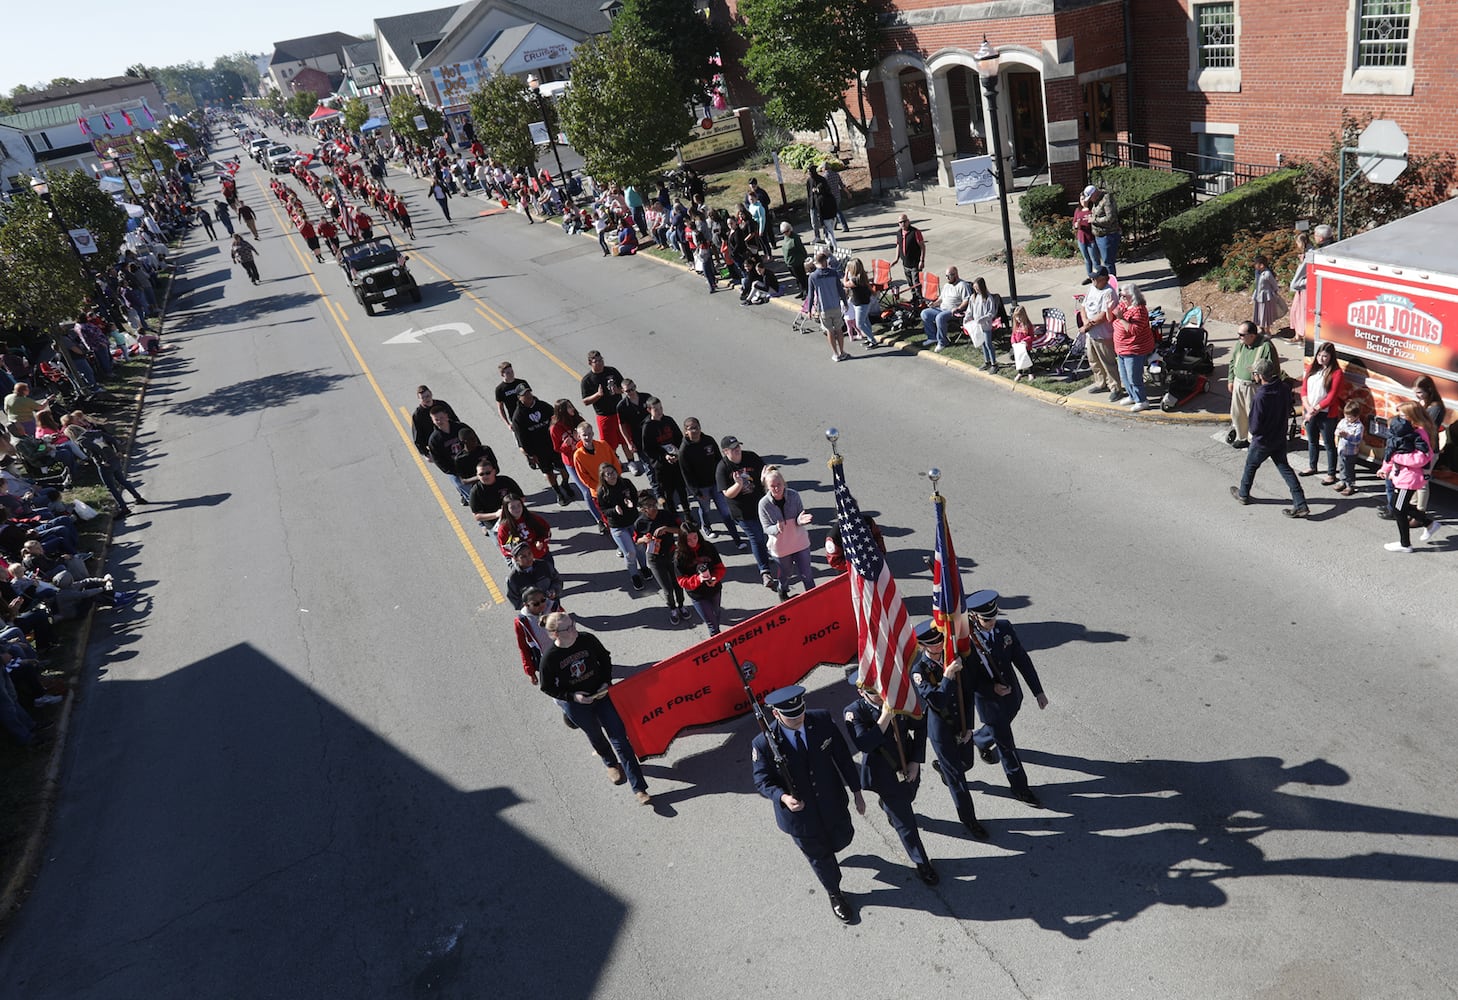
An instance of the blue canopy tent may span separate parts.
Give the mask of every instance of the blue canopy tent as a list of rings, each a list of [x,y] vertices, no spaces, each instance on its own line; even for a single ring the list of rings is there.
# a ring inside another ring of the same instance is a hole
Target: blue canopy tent
[[[389,123],[384,119],[377,117],[371,117],[360,126],[361,133],[368,133],[380,129]]]

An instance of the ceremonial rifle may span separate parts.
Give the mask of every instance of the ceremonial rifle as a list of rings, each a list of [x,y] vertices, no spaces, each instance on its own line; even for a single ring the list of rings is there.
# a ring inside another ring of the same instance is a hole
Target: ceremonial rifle
[[[754,693],[733,649],[732,643],[726,641],[722,647],[730,657],[737,675],[741,682],[761,732],[764,736],[769,752],[783,784],[785,791],[793,798],[799,798],[795,788],[788,763],[771,728],[763,707]]]

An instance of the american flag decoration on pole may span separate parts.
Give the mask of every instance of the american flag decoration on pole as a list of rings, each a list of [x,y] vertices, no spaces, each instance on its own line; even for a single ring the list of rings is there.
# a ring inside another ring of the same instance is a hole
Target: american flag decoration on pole
[[[964,595],[958,566],[945,509],[946,501],[936,487],[942,472],[934,468],[925,474],[931,481],[936,534],[932,570],[933,621],[944,636],[944,663],[951,663],[959,653],[970,648],[970,635],[964,603]]]
[[[77,120],[78,125],[83,136],[90,136],[93,134],[88,122],[84,116],[80,116]]]
[[[109,114],[104,112],[103,111],[102,116],[103,127],[108,133],[112,132],[114,128],[114,124]]]
[[[155,119],[144,97],[143,99],[141,109],[149,125],[155,126]]]
[[[834,453],[829,463],[832,472],[838,522],[849,573],[859,652],[858,687],[874,689],[898,713],[920,716],[921,707],[906,669],[916,654],[915,634],[901,597],[881,551],[845,481],[842,458],[835,449],[838,433],[833,427],[825,432]]]
[[[134,127],[134,122],[130,114],[123,108],[121,115],[127,126]]]

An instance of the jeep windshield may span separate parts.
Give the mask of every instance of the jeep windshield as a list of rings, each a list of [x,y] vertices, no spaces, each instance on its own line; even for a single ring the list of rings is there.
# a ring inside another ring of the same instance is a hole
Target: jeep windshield
[[[366,271],[380,268],[397,266],[399,261],[398,252],[390,241],[374,241],[367,243],[356,244],[345,249],[344,253],[349,265],[357,271]]]

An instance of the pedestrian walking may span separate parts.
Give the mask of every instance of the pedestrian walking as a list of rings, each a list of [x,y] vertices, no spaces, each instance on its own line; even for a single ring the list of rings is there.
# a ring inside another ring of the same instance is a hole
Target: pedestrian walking
[[[259,239],[255,212],[246,204],[240,203],[237,210],[239,218],[247,227],[254,238]]]
[[[554,644],[542,654],[539,672],[539,690],[563,704],[567,717],[595,743],[600,731],[616,753],[617,762],[608,766],[609,779],[615,784],[628,783],[640,805],[650,805],[652,801],[639,761],[630,743],[626,729],[609,695],[612,682],[612,663],[610,654],[597,637],[580,631],[567,612],[555,612],[547,617],[545,626]]]
[[[1250,504],[1250,490],[1259,467],[1268,459],[1274,464],[1290,491],[1292,505],[1281,512],[1289,518],[1305,518],[1309,516],[1309,507],[1297,474],[1291,467],[1287,455],[1292,408],[1291,393],[1280,373],[1279,366],[1273,360],[1263,359],[1254,364],[1252,370],[1255,386],[1249,429],[1249,449],[1240,484],[1229,488],[1232,497],[1244,506]]]
[[[972,738],[975,715],[974,695],[969,685],[964,685],[963,678],[968,663],[960,655],[945,663],[945,636],[930,619],[918,626],[916,632],[919,651],[910,668],[913,683],[926,708],[927,739],[935,756],[933,767],[950,793],[959,819],[974,838],[985,840],[989,837],[987,831],[978,820],[966,781],[966,774],[974,765],[978,749]]]
[[[233,227],[229,206],[227,202],[219,200],[215,202],[215,217],[219,223],[223,226],[229,236],[234,235],[234,225]]]
[[[212,217],[206,207],[199,207],[197,211],[198,219],[205,229],[209,236],[210,240],[216,240],[217,236]]]
[[[772,802],[777,827],[791,837],[827,892],[833,914],[844,923],[854,922],[855,912],[841,890],[842,875],[836,854],[849,846],[855,833],[848,806],[853,799],[858,814],[865,815],[865,802],[852,756],[828,711],[806,709],[803,686],[792,686],[772,691],[764,700],[773,713],[774,722],[752,742],[753,779],[760,794]]]
[[[717,635],[721,628],[722,581],[727,570],[715,547],[701,535],[699,525],[690,519],[682,524],[674,549],[674,570],[677,581],[712,636]]]
[[[913,806],[920,782],[920,769],[925,760],[926,730],[922,720],[898,712],[874,689],[861,688],[857,699],[843,710],[845,726],[852,743],[862,755],[859,778],[861,787],[875,792],[883,811],[906,851],[920,879],[929,887],[938,884],[939,876],[929,859],[921,840]]]
[[[444,216],[448,222],[453,221],[450,210],[449,203],[449,193],[439,179],[435,179],[430,191],[431,196],[436,200]]]
[[[255,286],[261,282],[255,259],[258,250],[239,233],[234,233],[232,241],[230,255],[233,261],[240,264],[251,281]]]
[[[993,590],[982,590],[966,597],[966,608],[971,617],[971,639],[978,662],[973,672],[974,699],[978,718],[984,723],[972,736],[985,761],[991,762],[1000,759],[1014,797],[1033,807],[1042,808],[1042,803],[1031,789],[1013,737],[1012,724],[1022,704],[1023,692],[1017,674],[1023,675],[1041,711],[1049,704],[1034,665],[1010,623],[998,617],[999,594]]]

